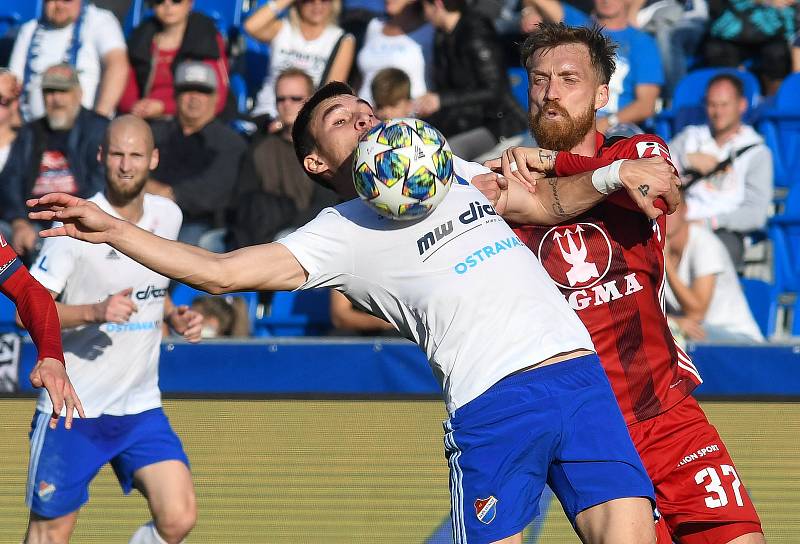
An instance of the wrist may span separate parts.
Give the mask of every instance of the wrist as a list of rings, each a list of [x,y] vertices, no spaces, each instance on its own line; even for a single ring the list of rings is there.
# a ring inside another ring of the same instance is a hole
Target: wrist
[[[86,323],[105,323],[105,301],[92,304],[87,306],[84,314],[83,321]]]
[[[607,195],[621,188],[623,185],[620,175],[620,170],[625,159],[621,159],[615,161],[610,165],[596,169],[592,174],[592,184],[598,192]]]

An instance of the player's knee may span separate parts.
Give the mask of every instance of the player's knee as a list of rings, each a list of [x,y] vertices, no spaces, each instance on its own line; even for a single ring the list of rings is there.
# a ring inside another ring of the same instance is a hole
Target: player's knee
[[[69,542],[72,530],[72,525],[67,523],[63,523],[58,520],[30,520],[25,540],[25,544],[68,544]]]
[[[193,493],[182,500],[174,502],[168,510],[164,512],[155,520],[158,531],[162,537],[170,543],[177,543],[184,539],[192,530],[197,520],[197,510],[195,497]]]

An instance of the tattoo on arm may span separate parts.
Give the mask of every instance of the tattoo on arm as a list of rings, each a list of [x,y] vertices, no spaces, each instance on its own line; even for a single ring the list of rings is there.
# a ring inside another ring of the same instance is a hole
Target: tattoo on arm
[[[638,187],[639,192],[641,193],[643,197],[646,197],[650,189],[649,185],[645,184],[643,184]]]
[[[564,217],[568,216],[567,212],[564,209],[560,201],[557,188],[558,182],[558,178],[548,178],[547,181],[551,188],[553,199],[552,208],[556,215],[560,217]]]
[[[539,149],[539,158],[540,162],[543,166],[546,171],[555,171],[555,166],[556,158],[558,154],[558,151],[552,151],[543,149]]]

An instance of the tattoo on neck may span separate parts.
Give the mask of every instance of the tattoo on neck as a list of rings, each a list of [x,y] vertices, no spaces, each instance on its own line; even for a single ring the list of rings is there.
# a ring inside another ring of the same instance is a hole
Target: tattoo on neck
[[[646,197],[650,189],[649,185],[645,184],[643,184],[638,187],[639,192],[641,193],[643,197]]]
[[[548,178],[547,181],[551,188],[553,199],[552,208],[556,215],[560,217],[564,217],[568,216],[567,212],[564,209],[560,201],[557,188],[558,182],[558,178]]]

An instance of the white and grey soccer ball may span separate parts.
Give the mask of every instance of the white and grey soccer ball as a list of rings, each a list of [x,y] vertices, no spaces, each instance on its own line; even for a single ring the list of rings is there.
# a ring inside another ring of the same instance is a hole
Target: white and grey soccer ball
[[[353,175],[355,187],[359,195],[381,215],[396,220],[413,220],[426,216],[444,199],[454,178],[453,155],[445,138],[437,129],[422,120],[407,118],[386,121],[374,127],[362,137],[355,152],[353,162]]]

